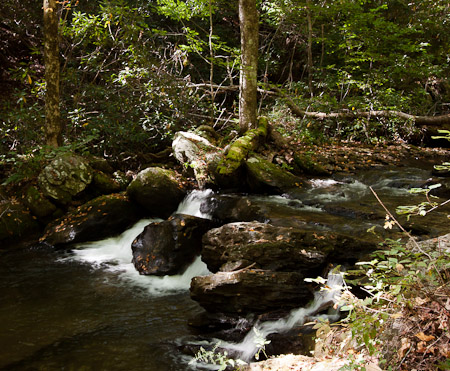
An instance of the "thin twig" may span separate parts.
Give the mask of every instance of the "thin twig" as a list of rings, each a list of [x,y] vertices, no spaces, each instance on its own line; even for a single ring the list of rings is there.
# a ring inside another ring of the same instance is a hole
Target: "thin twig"
[[[411,235],[410,233],[406,231],[403,227],[392,214],[383,203],[377,194],[370,185],[369,187],[370,189],[376,198],[377,200],[397,226],[409,237],[410,241],[415,245],[419,252],[426,256],[430,261],[430,263],[433,268],[436,272],[442,284],[446,283],[445,282],[442,277],[439,271],[433,262],[433,260],[430,255],[423,250],[417,242]]]
[[[447,200],[440,204],[434,207],[427,211],[427,214],[436,209],[443,206],[448,203],[450,202],[450,199]]]
[[[400,229],[401,231],[405,233],[419,251],[426,256],[431,260],[431,256],[422,249],[415,239],[415,238],[412,237],[410,233],[406,231],[389,210],[384,204],[371,186],[369,186],[369,188],[372,192],[377,200],[384,209],[389,216]]]

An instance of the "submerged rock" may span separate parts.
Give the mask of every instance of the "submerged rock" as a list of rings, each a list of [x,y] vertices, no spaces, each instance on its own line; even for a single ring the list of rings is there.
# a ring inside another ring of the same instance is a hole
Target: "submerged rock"
[[[68,213],[61,218],[56,220],[48,225],[41,240],[46,242],[51,245],[55,246],[78,242],[93,241],[116,235],[122,232],[133,223],[137,221],[141,216],[137,206],[131,202],[125,193],[102,196],[96,198]]]
[[[144,230],[132,243],[133,259],[133,263],[140,274],[147,275],[172,275],[180,273],[200,254],[202,236],[210,227],[210,220],[187,215],[178,214],[165,221],[150,223]]]
[[[177,174],[173,171],[155,167],[150,167],[140,172],[127,188],[127,193],[131,199],[144,207],[152,216],[167,217],[175,211],[185,195],[185,191],[177,178]]]
[[[303,284],[304,276],[297,272],[276,272],[267,270],[251,269],[245,269],[233,272],[219,272],[212,275],[194,277],[191,283],[191,298],[199,303],[202,307],[211,312],[242,313],[254,312],[259,313],[274,310],[299,307],[305,305],[313,296],[309,289]]]
[[[73,197],[81,192],[91,183],[93,176],[93,170],[89,165],[88,161],[79,156],[72,154],[66,154],[56,158],[42,170],[38,177],[39,186],[46,197],[49,197],[63,204],[69,203]]]

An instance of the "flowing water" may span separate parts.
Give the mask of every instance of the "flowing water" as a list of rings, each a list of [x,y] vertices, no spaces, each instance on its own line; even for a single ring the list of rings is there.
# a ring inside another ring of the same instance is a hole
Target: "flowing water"
[[[37,246],[22,250],[4,250],[0,257],[0,370],[147,370],[151,371],[184,370],[190,368],[176,345],[193,335],[187,323],[189,318],[202,312],[201,308],[190,299],[188,289],[191,277],[207,273],[205,265],[198,259],[183,275],[171,277],[158,277],[140,276],[131,264],[131,242],[150,220],[143,220],[119,236],[101,241],[78,245],[71,252]],[[398,204],[416,203],[407,192],[408,187],[420,185],[430,175],[426,170],[395,170],[389,171],[367,172],[354,179],[319,179],[311,182],[311,187],[294,199],[280,196],[254,197],[255,202],[266,202],[264,207],[275,210],[279,208],[289,215],[301,217],[309,215],[308,220],[325,216],[336,210],[329,205],[356,204],[359,208],[372,210],[380,208],[367,187],[372,184],[382,197]],[[288,327],[301,323],[305,315],[313,312],[316,304],[326,298],[317,295],[315,305],[294,311],[288,318],[273,323],[259,324],[258,330],[264,334],[283,331]],[[205,217],[212,216],[200,208],[204,196],[209,198],[213,194],[209,191],[205,193],[194,192],[180,206],[178,212]],[[327,222],[346,229],[356,228],[358,217],[347,217],[341,223],[336,215]],[[251,333],[242,343],[234,345],[245,357],[255,351]],[[295,224],[294,217],[275,219],[275,221]],[[363,221],[369,226],[372,221]]]
[[[331,305],[337,302],[343,287],[343,276],[338,273],[330,273],[327,279],[325,290],[316,291],[313,302],[308,306],[294,310],[285,318],[274,321],[269,321],[261,323],[257,323],[241,342],[237,343],[223,343],[222,347],[233,351],[239,353],[239,359],[246,361],[250,361],[258,352],[262,345],[260,341],[267,339],[269,335],[276,333],[283,333],[288,331],[294,327],[299,326],[304,324],[306,318],[313,320],[312,316],[325,304]],[[333,314],[331,315],[320,315],[321,318],[327,317],[332,322],[338,319],[339,315]]]

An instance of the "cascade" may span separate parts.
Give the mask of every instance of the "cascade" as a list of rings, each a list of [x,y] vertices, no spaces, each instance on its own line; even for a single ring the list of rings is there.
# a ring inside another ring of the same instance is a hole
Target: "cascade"
[[[212,211],[208,210],[206,213],[203,209],[202,206],[205,202],[214,192],[210,189],[204,190],[194,190],[186,196],[184,200],[180,203],[176,212],[178,214],[183,214],[190,215],[206,219],[212,219],[212,214],[211,216]]]
[[[181,290],[188,290],[192,278],[199,275],[205,275],[209,273],[208,269],[199,256],[188,268],[184,273],[179,275],[158,277],[156,276],[144,276],[139,274],[132,263],[132,254],[131,245],[133,241],[144,229],[149,223],[161,221],[161,219],[143,219],[121,234],[117,236],[98,241],[77,244],[71,256],[59,260],[62,261],[73,260],[88,263],[98,269],[102,269],[116,273],[121,281],[143,288],[153,295],[165,295],[174,291]],[[194,191],[187,196],[180,204],[176,213],[180,213],[205,218],[211,218],[210,214],[200,211],[201,204],[213,193],[210,189],[205,191]]]
[[[238,358],[247,361],[251,360],[258,351],[258,339],[266,339],[270,334],[287,332],[294,327],[304,324],[305,318],[309,318],[320,310],[322,306],[331,302],[335,304],[338,300],[344,284],[342,273],[330,273],[327,278],[326,288],[315,293],[313,302],[307,307],[293,310],[288,317],[273,321],[269,321],[262,323],[257,323],[253,328],[240,343],[227,343],[220,345],[226,348],[234,351],[240,354]],[[320,315],[321,318],[326,317],[331,320],[336,320],[335,316]]]

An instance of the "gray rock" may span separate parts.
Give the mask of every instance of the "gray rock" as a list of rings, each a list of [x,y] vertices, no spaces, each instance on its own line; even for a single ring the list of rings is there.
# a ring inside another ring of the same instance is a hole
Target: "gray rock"
[[[72,197],[83,191],[92,181],[93,172],[87,161],[81,157],[73,154],[66,154],[56,158],[48,165],[44,168],[38,177],[39,187],[45,195],[61,203],[65,204],[71,201]]]
[[[220,272],[207,276],[199,276],[192,278],[190,291],[192,299],[196,301],[209,312],[236,313],[242,314],[252,312],[264,312],[272,310],[289,309],[296,308],[305,305],[313,296],[309,289],[303,284],[303,276],[296,272],[277,272],[262,270],[247,269],[233,272]]]
[[[326,238],[319,233],[291,228],[277,227],[268,224],[257,222],[238,222],[228,224],[208,231],[203,238],[202,258],[212,272],[229,269],[239,269],[255,263],[254,267],[276,271],[300,271],[306,275],[323,265],[334,242],[325,242]]]
[[[197,182],[200,189],[204,189],[205,185],[211,182],[209,178],[210,168],[214,164],[220,160],[219,149],[213,145],[208,140],[201,136],[190,132],[177,132],[174,137],[172,147],[175,158],[183,165],[193,170]]]

